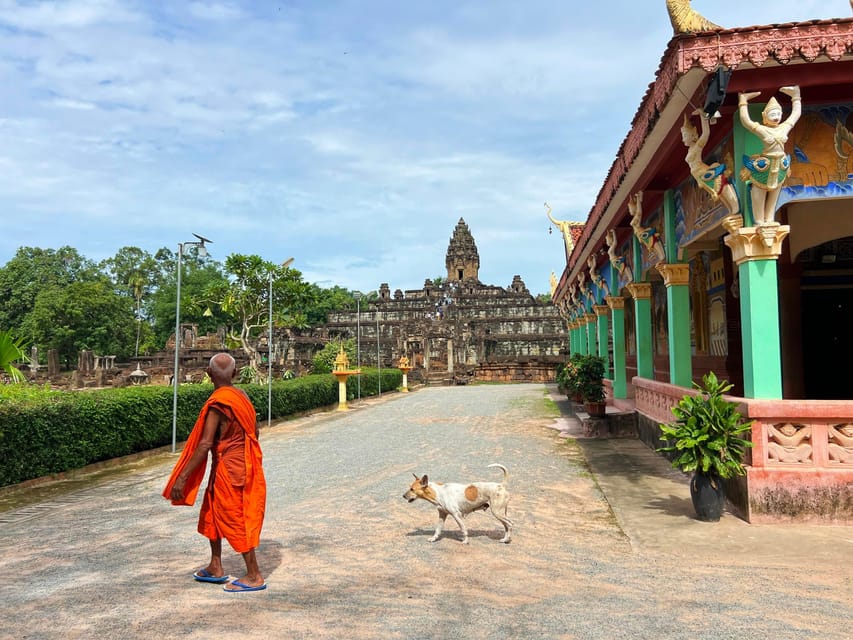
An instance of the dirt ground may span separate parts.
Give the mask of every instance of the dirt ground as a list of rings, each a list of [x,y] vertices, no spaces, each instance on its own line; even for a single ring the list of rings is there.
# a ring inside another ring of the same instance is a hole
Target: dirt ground
[[[784,536],[725,515],[719,527],[690,518],[681,491],[687,487],[663,473],[667,493],[652,496],[641,477],[606,478],[594,472],[580,441],[568,437],[543,385],[489,385],[422,390],[358,404],[351,411],[311,416],[262,431],[269,496],[259,556],[269,589],[251,594],[225,594],[220,586],[193,582],[191,572],[206,563],[206,541],[194,532],[198,508],[173,508],[158,495],[175,458],[166,453],[82,488],[0,513],[0,567],[6,578],[0,586],[1,638],[213,638],[229,635],[253,638],[663,638],[686,639],[753,638],[838,640],[850,637],[853,532],[843,527],[788,529]],[[401,496],[416,473],[442,481],[495,480],[502,474],[488,463],[501,462],[510,469],[509,515],[516,525],[511,545],[499,544],[503,527],[485,512],[468,516],[470,545],[461,545],[457,526],[449,520],[441,540],[429,544],[436,518],[435,508],[422,500],[409,505]],[[242,575],[240,558],[226,547],[225,568],[233,577]],[[791,534],[802,544],[802,554],[784,554]],[[622,485],[630,506],[613,494]],[[826,551],[812,562],[809,547]]]

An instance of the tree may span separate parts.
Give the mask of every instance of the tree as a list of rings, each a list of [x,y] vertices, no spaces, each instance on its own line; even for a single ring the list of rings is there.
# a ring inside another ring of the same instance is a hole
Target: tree
[[[326,343],[321,350],[316,353],[313,358],[313,373],[317,374],[326,373],[330,373],[334,368],[334,362],[338,355],[342,345],[352,368],[357,359],[357,345],[355,339],[351,338],[343,341],[331,341]]]
[[[25,380],[24,374],[18,368],[14,366],[14,362],[26,360],[24,352],[24,344],[22,340],[13,338],[11,332],[7,331],[0,331],[0,370],[10,377],[13,382],[21,382]]]
[[[75,282],[63,287],[54,285],[43,289],[37,296],[32,312],[28,314],[23,328],[27,335],[33,336],[33,342],[48,348],[57,349],[59,356],[67,365],[75,361],[79,350],[89,349],[103,355],[116,355],[123,360],[133,353],[135,326],[130,298],[117,295],[107,280],[103,279],[95,282]]]
[[[309,326],[318,326],[327,323],[329,312],[344,310],[355,310],[357,305],[352,292],[342,287],[334,286],[325,290],[316,284],[310,284],[311,298],[311,303],[305,310],[306,321]]]
[[[271,277],[273,297],[273,321],[283,325],[288,317],[287,311],[291,320],[296,317],[296,312],[309,304],[312,298],[311,286],[302,280],[301,272],[265,261],[257,255],[232,254],[225,259],[225,271],[232,278],[227,282],[214,284],[207,289],[201,302],[216,305],[231,318],[229,335],[239,342],[249,361],[249,367],[260,370],[260,358],[256,339],[265,329],[269,330],[269,290]]]
[[[0,325],[18,330],[23,324],[26,317],[32,310],[39,292],[54,286],[63,287],[75,282],[97,280],[99,276],[96,265],[79,254],[76,249],[66,246],[57,250],[26,247],[19,248],[15,255],[4,267],[0,268]]]
[[[138,357],[143,318],[142,307],[143,298],[151,293],[156,285],[161,273],[160,267],[154,257],[149,253],[137,247],[126,246],[120,249],[115,256],[101,262],[99,267],[111,277],[118,294],[131,296],[135,302],[135,315],[137,330],[134,354]]]
[[[227,325],[230,320],[227,314],[221,312],[220,308],[210,304],[206,292],[214,287],[227,285],[227,278],[223,273],[221,264],[211,258],[198,257],[195,246],[186,252],[182,259],[181,300],[181,323],[192,323],[198,326],[199,334],[215,333],[219,327]],[[177,277],[177,254],[166,248],[162,248],[155,254],[154,259],[158,266],[159,274],[156,278],[159,284],[156,290],[152,292],[143,306],[145,317],[150,319],[154,335],[155,348],[163,348],[175,329],[175,324]]]

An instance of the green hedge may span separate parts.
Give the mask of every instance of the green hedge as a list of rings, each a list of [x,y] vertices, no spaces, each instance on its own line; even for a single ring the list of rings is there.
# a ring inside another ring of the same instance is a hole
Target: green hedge
[[[90,464],[171,444],[173,395],[172,387],[141,386],[119,389],[107,389],[95,391],[65,392],[27,389],[18,396],[5,390],[0,398],[0,486],[15,484],[31,479],[77,469]],[[338,399],[338,383],[331,374],[306,376],[286,381],[275,381],[272,386],[272,418],[280,418],[335,404]],[[199,411],[213,390],[212,385],[190,384],[178,388],[177,441],[184,441],[195,423]],[[263,425],[268,411],[268,385],[239,385],[249,395]],[[364,370],[361,379],[361,397],[377,394],[379,379],[376,370]],[[398,389],[403,379],[399,369],[381,370],[382,390]],[[357,395],[357,379],[353,377],[347,381],[347,396],[351,399]]]

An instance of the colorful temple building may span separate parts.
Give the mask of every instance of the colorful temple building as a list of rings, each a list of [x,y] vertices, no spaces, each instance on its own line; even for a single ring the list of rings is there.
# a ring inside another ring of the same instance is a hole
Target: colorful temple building
[[[748,474],[727,486],[730,503],[750,522],[792,518],[853,523],[853,296],[853,17],[737,28],[720,28],[693,12],[676,14],[668,1],[675,33],[582,228],[563,223],[568,263],[554,285],[554,300],[570,327],[571,351],[603,355],[608,361],[608,402],[637,412],[640,436],[651,448],[660,446],[658,424],[672,421],[671,407],[709,370],[734,383],[733,397],[753,424]]]

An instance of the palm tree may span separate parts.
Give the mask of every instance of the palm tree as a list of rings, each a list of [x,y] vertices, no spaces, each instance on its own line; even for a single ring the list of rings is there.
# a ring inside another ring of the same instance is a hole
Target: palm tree
[[[0,331],[0,371],[4,371],[14,382],[21,382],[25,380],[24,374],[17,368],[13,365],[14,361],[27,360],[23,350],[23,340],[15,340],[9,331]]]

